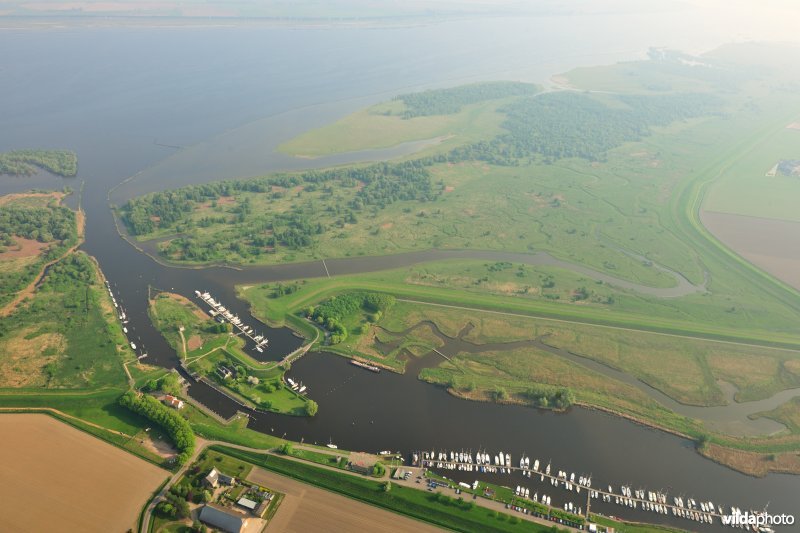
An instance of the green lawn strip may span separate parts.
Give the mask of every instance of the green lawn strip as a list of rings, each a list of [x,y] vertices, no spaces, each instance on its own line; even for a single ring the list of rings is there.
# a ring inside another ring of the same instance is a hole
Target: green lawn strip
[[[448,504],[426,492],[401,486],[394,484],[389,492],[384,492],[383,483],[364,478],[320,468],[307,464],[269,455],[264,455],[228,448],[215,446],[214,449],[280,474],[398,513],[456,531],[477,531],[481,530],[504,531],[549,531],[551,527],[520,520],[516,517],[499,514],[468,502],[457,502],[448,498]]]
[[[254,466],[250,462],[243,461],[226,454],[218,452],[212,449],[203,452],[196,463],[197,467],[197,476],[205,476],[213,468],[215,468],[223,473],[234,477],[238,480],[245,480]]]
[[[345,468],[348,462],[346,453],[338,454],[333,454],[323,453],[305,449],[297,449],[296,447],[292,447],[290,455],[293,457],[299,458],[326,466],[340,468]]]
[[[620,533],[686,533],[686,530],[658,525],[642,524],[638,524],[614,520],[595,514],[590,514],[590,521],[595,523],[613,528]]]
[[[218,440],[253,448],[268,449],[275,448],[284,442],[281,438],[247,428],[248,418],[243,416],[228,423],[223,423],[189,404],[183,410],[196,435],[208,440]]]

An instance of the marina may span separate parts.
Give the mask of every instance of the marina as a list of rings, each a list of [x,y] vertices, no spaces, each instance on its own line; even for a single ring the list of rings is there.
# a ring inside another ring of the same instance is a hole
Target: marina
[[[723,516],[748,513],[754,516],[764,515],[766,511],[744,510],[734,506],[726,507],[708,500],[700,500],[682,494],[670,497],[666,491],[633,488],[629,485],[619,485],[617,492],[611,484],[604,489],[592,486],[592,476],[554,469],[549,460],[545,466],[537,460],[522,454],[517,465],[512,462],[511,455],[502,451],[493,455],[484,450],[475,451],[417,451],[411,455],[411,465],[441,471],[454,471],[504,475],[519,474],[528,479],[527,484],[536,483],[572,493],[577,496],[583,492],[580,505],[567,500],[563,505],[564,511],[589,517],[592,499],[616,505],[662,515],[667,515],[708,525],[721,524]],[[516,485],[514,495],[524,500],[550,506],[553,498],[535,488],[532,496],[529,486]],[[753,526],[749,530],[761,533],[769,533],[772,529]],[[478,484],[477,479],[472,486],[474,491]],[[730,526],[748,529],[745,525]]]
[[[210,308],[209,315],[221,323],[228,322],[240,332],[244,336],[248,338],[254,343],[256,352],[263,353],[268,341],[265,335],[257,333],[252,327],[246,324],[235,314],[216,300],[207,292],[202,292],[195,290],[195,295],[206,303]]]
[[[121,298],[118,300],[114,293],[108,280],[104,281],[108,293],[114,307],[118,319],[122,327],[123,334],[125,334],[128,340],[130,348],[132,349],[137,357],[137,360],[141,360],[149,356],[145,350],[140,338],[140,344],[139,346],[131,340],[132,336],[132,327],[130,332],[128,326],[130,320],[122,306],[121,302]],[[142,351],[138,351],[140,347]]]

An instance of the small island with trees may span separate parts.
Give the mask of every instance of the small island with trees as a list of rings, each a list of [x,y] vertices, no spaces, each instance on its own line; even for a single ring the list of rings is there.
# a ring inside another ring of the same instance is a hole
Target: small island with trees
[[[0,175],[27,176],[35,174],[39,168],[63,177],[76,177],[78,167],[77,156],[74,152],[67,150],[27,150],[14,150],[0,154]]]

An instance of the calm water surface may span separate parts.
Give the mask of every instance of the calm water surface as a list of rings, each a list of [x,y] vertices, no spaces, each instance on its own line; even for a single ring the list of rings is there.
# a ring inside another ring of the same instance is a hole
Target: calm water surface
[[[79,153],[79,177],[69,180],[43,174],[33,178],[0,177],[0,193],[40,188],[86,187],[80,200],[88,216],[86,251],[96,257],[131,318],[130,328],[156,364],[175,366],[176,358],[145,315],[149,288],[173,290],[192,298],[195,289],[208,290],[241,316],[247,314],[246,304],[235,299],[234,284],[325,275],[321,263],[237,271],[225,268],[187,269],[163,266],[137,251],[117,235],[109,207],[137,194],[211,180],[308,167],[325,162],[288,158],[272,152],[280,142],[366,105],[408,90],[501,78],[540,82],[571,67],[641,58],[649,46],[671,45],[693,50],[709,48],[725,40],[724,30],[671,13],[654,15],[563,17],[453,22],[377,31],[369,29],[217,28],[89,28],[40,31],[0,31],[0,150],[33,147],[69,148]],[[797,506],[800,478],[776,475],[761,479],[748,478],[700,458],[686,441],[596,412],[576,408],[563,415],[519,407],[464,402],[415,379],[414,367],[404,376],[368,373],[329,355],[311,354],[294,365],[291,373],[308,385],[321,410],[312,420],[258,413],[250,420],[254,429],[322,443],[332,440],[343,447],[362,450],[440,448],[504,450],[516,456],[522,451],[570,471],[592,473],[598,484],[630,483],[747,507],[769,506],[772,512],[793,512]],[[261,329],[271,338],[266,357],[277,359],[300,344],[288,330]],[[207,388],[194,385],[191,394],[227,417],[235,406]],[[340,270],[389,268],[403,262],[395,258],[377,258],[357,268],[331,261]],[[657,517],[594,504],[601,511],[640,519]],[[560,502],[562,494],[546,484],[544,491]],[[669,17],[681,33],[661,29]],[[377,154],[350,154],[350,158],[376,158]],[[514,486],[522,480],[510,475],[507,484]]]

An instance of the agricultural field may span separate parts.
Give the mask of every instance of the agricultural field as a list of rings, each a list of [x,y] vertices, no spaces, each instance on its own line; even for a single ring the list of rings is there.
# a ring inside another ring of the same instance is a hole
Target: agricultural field
[[[167,476],[167,472],[109,444],[45,415],[23,414],[2,414],[0,418],[0,430],[4,436],[0,445],[5,460],[0,473],[0,496],[4,502],[3,527],[17,531],[71,530],[91,532],[124,531],[135,527],[141,505]],[[48,501],[46,512],[41,509],[41,501]]]
[[[416,532],[440,531],[439,528],[360,502],[351,500],[344,496],[297,481],[261,468],[256,468],[248,475],[247,480],[266,486],[273,487],[286,495],[275,517],[266,530],[268,532],[343,531],[366,530],[378,532],[393,532],[397,531]]]

